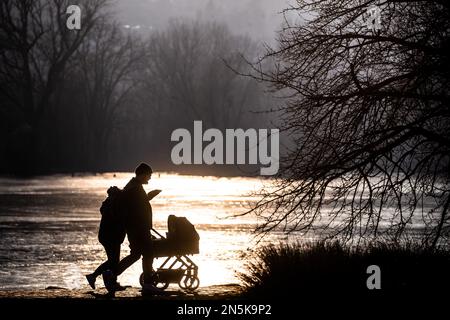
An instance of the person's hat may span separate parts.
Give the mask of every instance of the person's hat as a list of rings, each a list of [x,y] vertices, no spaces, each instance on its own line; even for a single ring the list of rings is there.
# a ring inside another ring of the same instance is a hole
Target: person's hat
[[[145,163],[141,163],[135,170],[136,175],[143,175],[141,174],[151,175],[153,172],[151,168],[148,164]]]

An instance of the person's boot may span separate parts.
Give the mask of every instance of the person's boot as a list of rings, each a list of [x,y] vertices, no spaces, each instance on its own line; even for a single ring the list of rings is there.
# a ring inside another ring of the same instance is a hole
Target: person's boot
[[[91,288],[95,290],[96,286],[95,288],[96,276],[93,274],[89,274],[84,276],[86,277],[86,278],[88,282],[91,287]]]
[[[152,284],[150,283],[144,283],[144,284],[142,287],[142,295],[166,295],[167,293],[163,290],[158,288]]]
[[[115,291],[122,291],[126,290],[126,287],[121,285],[119,282],[116,282],[115,285]]]
[[[104,284],[108,292],[115,292],[116,290],[116,278],[114,274],[111,270],[106,270],[102,275]]]

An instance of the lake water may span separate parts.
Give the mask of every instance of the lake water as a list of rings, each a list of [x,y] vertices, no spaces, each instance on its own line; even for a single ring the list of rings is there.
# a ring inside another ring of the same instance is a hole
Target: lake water
[[[58,175],[25,180],[19,179],[0,178],[0,289],[40,289],[50,286],[56,286],[68,288],[80,288],[86,285],[85,274],[93,271],[107,257],[97,239],[98,226],[100,218],[99,208],[106,195],[107,187],[116,185],[122,188],[133,175],[129,173],[110,174],[77,176]],[[207,286],[216,284],[239,283],[235,272],[243,270],[246,254],[257,245],[255,236],[252,232],[257,222],[256,218],[251,216],[225,219],[227,216],[245,212],[256,199],[248,194],[262,186],[262,181],[256,178],[227,178],[188,176],[161,173],[153,175],[149,185],[145,186],[145,190],[162,189],[162,193],[152,200],[154,228],[165,233],[167,217],[171,214],[187,217],[196,227],[200,235],[200,254],[190,257],[199,267],[199,275],[201,286]],[[119,281],[125,285],[138,286],[142,266],[138,261],[120,277]],[[286,240],[286,236],[280,233],[275,233],[263,239],[258,245]],[[129,253],[128,241],[122,245],[122,257]],[[162,259],[157,259],[154,266],[158,266]]]
[[[106,257],[102,247],[98,242],[97,235],[100,218],[99,208],[106,195],[106,190],[111,186],[123,187],[133,175],[129,173],[108,173],[110,174],[75,176],[58,175],[28,179],[0,178],[0,289],[40,289],[52,286],[71,288],[80,288],[87,285],[84,275],[93,271]],[[177,174],[154,174],[146,190],[161,189],[162,193],[152,200],[154,228],[164,234],[167,230],[167,219],[169,215],[185,216],[195,225],[200,235],[200,253],[191,257],[199,267],[200,286],[220,284],[239,283],[236,272],[244,271],[246,258],[256,247],[270,243],[289,242],[312,239],[294,233],[288,236],[280,232],[273,232],[259,242],[253,231],[258,222],[254,215],[226,218],[246,211],[259,199],[251,194],[263,186],[263,180],[258,178],[227,178],[175,175]],[[139,276],[142,270],[141,263],[137,262],[118,279],[124,285],[139,286]],[[384,208],[380,228],[390,225],[388,217],[393,215],[394,208]],[[422,213],[418,212],[410,222],[412,231],[421,229]],[[331,209],[325,206],[318,224],[327,225],[327,212]],[[127,241],[122,247],[122,256],[128,255],[129,250]],[[154,268],[162,263],[162,259],[155,259]],[[427,211],[434,206],[432,202],[424,206]]]

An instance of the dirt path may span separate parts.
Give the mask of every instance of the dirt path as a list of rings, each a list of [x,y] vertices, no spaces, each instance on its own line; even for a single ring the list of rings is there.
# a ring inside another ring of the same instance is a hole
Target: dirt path
[[[214,300],[233,299],[238,298],[242,290],[240,286],[236,284],[231,284],[227,285],[218,285],[205,287],[201,287],[192,293],[187,293],[176,287],[166,289],[167,295],[161,296],[157,296],[143,297],[139,288],[135,287],[128,287],[125,291],[117,292],[114,299],[123,300],[157,299],[160,300]],[[69,289],[54,287],[50,287],[40,290],[6,290],[0,291],[0,299],[6,298],[11,299],[111,299],[104,288],[100,288],[96,290],[86,287],[78,289]]]

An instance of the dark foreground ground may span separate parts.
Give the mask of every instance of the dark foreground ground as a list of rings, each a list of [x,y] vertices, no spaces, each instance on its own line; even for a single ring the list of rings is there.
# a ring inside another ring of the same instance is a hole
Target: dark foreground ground
[[[97,300],[226,300],[239,298],[243,288],[236,284],[230,284],[228,285],[218,285],[205,287],[201,287],[192,292],[185,292],[177,288],[173,289],[170,288],[165,291],[166,294],[161,296],[143,296],[140,288],[134,287],[129,287],[124,291],[117,292],[115,297],[111,297],[103,287],[96,290],[90,288],[72,289],[74,290],[56,287],[49,287],[45,289],[37,290],[8,290],[0,291],[0,299],[20,300],[23,299],[52,299]]]
[[[338,318],[342,315],[347,319],[364,319],[374,317],[382,317],[388,314],[394,317],[400,314],[402,319],[408,319],[411,315],[423,314],[429,316],[439,311],[442,302],[434,298],[430,300],[426,299],[430,292],[424,292],[418,295],[390,294],[381,290],[367,295],[345,290],[340,293],[324,291],[320,293],[299,289],[293,290],[286,285],[285,292],[267,292],[266,296],[251,297],[245,294],[244,289],[237,285],[232,284],[198,288],[194,293],[186,293],[176,288],[167,290],[167,296],[142,296],[140,288],[131,287],[124,291],[118,292],[114,298],[108,296],[106,290],[102,288],[94,291],[89,288],[84,288],[72,290],[52,287],[39,290],[0,291],[0,315],[14,315],[13,318],[38,319],[142,319],[295,319],[326,318]]]

